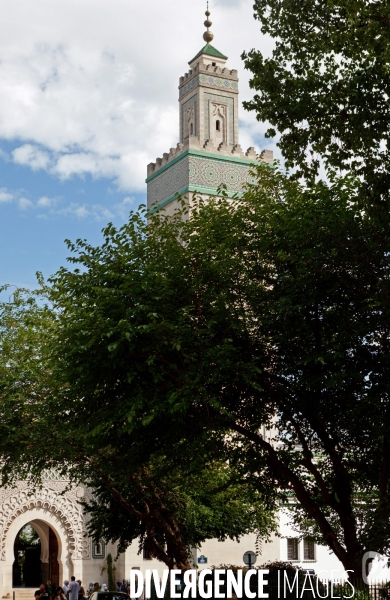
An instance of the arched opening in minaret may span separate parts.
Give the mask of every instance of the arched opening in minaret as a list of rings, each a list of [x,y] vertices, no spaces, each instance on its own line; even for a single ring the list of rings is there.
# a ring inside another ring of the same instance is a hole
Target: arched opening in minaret
[[[193,123],[191,123],[190,126],[190,134],[192,137],[193,133]]]
[[[20,529],[16,537],[14,545],[13,582],[13,587],[38,587],[42,581],[41,543],[41,540],[36,530],[29,523]]]
[[[214,141],[217,146],[225,141],[225,135],[224,128],[225,130],[224,116],[219,113],[219,114],[214,116]]]

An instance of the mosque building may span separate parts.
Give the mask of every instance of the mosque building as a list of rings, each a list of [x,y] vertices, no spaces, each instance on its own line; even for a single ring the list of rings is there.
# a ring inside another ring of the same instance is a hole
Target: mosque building
[[[189,62],[190,69],[179,81],[180,142],[147,167],[147,199],[149,211],[164,209],[169,215],[174,212],[178,195],[190,200],[193,193],[218,195],[218,190],[223,184],[229,198],[242,192],[246,183],[251,180],[250,165],[257,161],[273,163],[272,151],[264,150],[258,156],[253,146],[244,152],[239,144],[238,97],[238,71],[227,67],[227,57],[212,45],[210,13],[207,9],[204,36],[205,45]],[[91,493],[83,486],[70,486],[68,481],[58,479],[55,473],[48,473],[41,490],[32,491],[26,481],[19,481],[14,488],[0,488],[0,596],[4,599],[33,600],[34,591],[41,582],[59,584],[73,575],[82,580],[85,590],[90,582],[107,582],[106,563],[107,553],[116,556],[116,545],[95,542],[87,536],[87,517],[79,502]],[[323,569],[341,569],[340,563],[326,548],[302,539],[288,527],[286,517],[281,514],[280,535],[262,544],[258,564],[276,560],[289,560],[317,572]],[[245,535],[240,542],[209,540],[200,548],[193,551],[194,562],[200,569],[222,564],[243,565],[243,553],[256,549],[256,535]],[[138,543],[133,543],[116,561],[116,578],[128,580],[131,569],[158,569],[161,573],[165,566],[145,553],[138,554]],[[29,546],[22,540],[26,533],[34,534],[34,539]]]
[[[173,213],[178,195],[188,198],[189,203],[194,192],[204,195],[218,195],[218,189],[223,185],[229,198],[243,191],[245,184],[252,181],[250,165],[259,160],[271,164],[273,160],[273,152],[265,149],[258,158],[255,148],[251,147],[244,152],[239,143],[239,123],[238,74],[236,69],[231,69],[226,66],[228,58],[212,45],[213,35],[209,28],[211,24],[209,10],[207,10],[205,24],[207,28],[203,37],[206,44],[189,62],[190,69],[179,81],[179,101],[180,143],[147,167],[147,204],[150,212],[164,208],[168,214]]]

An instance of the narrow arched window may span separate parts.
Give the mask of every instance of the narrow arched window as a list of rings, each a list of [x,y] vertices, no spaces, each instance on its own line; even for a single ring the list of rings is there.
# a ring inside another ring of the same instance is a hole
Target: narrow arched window
[[[192,137],[193,133],[193,123],[191,123],[190,126],[190,134]]]
[[[216,120],[216,130],[219,131],[220,131],[220,121],[218,120]]]

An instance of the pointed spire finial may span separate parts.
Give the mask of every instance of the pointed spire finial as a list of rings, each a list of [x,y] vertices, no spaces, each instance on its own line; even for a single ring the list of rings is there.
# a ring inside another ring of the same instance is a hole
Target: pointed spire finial
[[[207,27],[207,31],[204,32],[203,37],[207,44],[211,42],[212,41],[214,37],[213,33],[209,30],[209,28],[212,24],[212,23],[209,18],[210,14],[209,9],[209,4],[207,0],[207,9],[205,13],[206,17],[207,17],[204,23],[205,27]]]

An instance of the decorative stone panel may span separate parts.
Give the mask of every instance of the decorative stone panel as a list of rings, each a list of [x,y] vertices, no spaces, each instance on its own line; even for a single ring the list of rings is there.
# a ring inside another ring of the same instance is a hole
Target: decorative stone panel
[[[183,139],[187,138],[190,133],[188,129],[188,123],[192,120],[194,123],[194,130],[193,134],[195,135],[198,130],[197,115],[197,94],[194,94],[191,98],[184,103],[181,108],[182,112],[182,125]]]
[[[238,90],[238,82],[234,80],[227,79],[223,77],[205,74],[201,74],[194,77],[185,85],[180,89],[179,93],[179,97],[182,97],[192,90],[201,85],[222,90],[223,89],[235,92],[239,91]]]
[[[227,137],[228,135],[227,143],[232,146],[235,144],[234,137],[234,99],[227,96],[205,93],[204,96],[204,140],[210,139],[210,121],[212,106],[216,104],[221,105],[227,105]]]
[[[243,192],[246,183],[254,183],[254,178],[250,173],[250,167],[248,162],[242,163],[235,161],[224,160],[211,157],[206,157],[189,154],[154,178],[148,184],[148,209],[173,197],[177,193],[184,193],[189,190],[210,193],[216,193],[218,187],[224,184],[230,195]]]
[[[148,183],[147,190],[147,204],[149,209],[153,205],[158,204],[176,193],[185,189],[189,182],[188,155],[187,155],[154,178]]]
[[[199,192],[203,188],[217,188],[224,184],[229,192],[242,192],[246,183],[250,182],[254,182],[254,178],[249,174],[249,165],[215,159],[196,157],[198,156],[190,156],[189,167],[189,179],[190,185],[199,188]]]
[[[90,546],[84,519],[82,508],[65,495],[58,494],[58,490],[47,488],[30,492],[26,486],[26,482],[21,482],[24,483],[25,489],[13,490],[8,490],[9,495],[1,499],[0,512],[0,558],[3,562],[6,558],[5,549],[7,532],[15,518],[29,510],[38,508],[46,511],[60,521],[67,534],[69,542],[69,548],[72,559],[85,559],[90,558]],[[62,484],[63,488],[63,482],[57,482]]]

